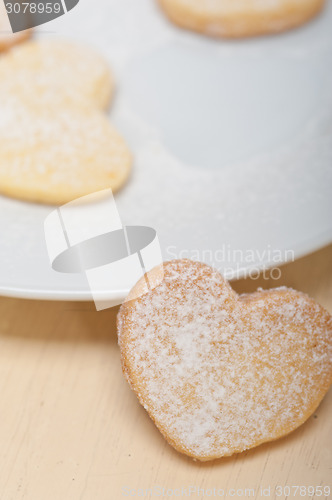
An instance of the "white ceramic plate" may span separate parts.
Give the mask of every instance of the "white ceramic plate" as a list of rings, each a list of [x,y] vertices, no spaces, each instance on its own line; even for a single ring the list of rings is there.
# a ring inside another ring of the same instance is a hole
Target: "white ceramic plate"
[[[114,70],[118,89],[110,116],[126,138],[135,156],[133,174],[129,182],[115,198],[124,224],[151,226],[157,230],[165,260],[184,256],[204,261],[215,266],[229,278],[236,278],[254,270],[272,267],[332,242],[331,204],[332,166],[332,7],[330,2],[321,16],[302,28],[282,35],[239,41],[212,40],[180,30],[169,24],[152,0],[98,0],[82,0],[70,13],[40,29],[39,37],[65,37],[91,44],[107,57]],[[58,274],[50,268],[44,240],[43,221],[54,207],[40,206],[0,197],[0,294],[21,297],[43,299],[90,300],[91,296],[84,275]],[[117,289],[109,295],[117,301],[126,291]]]

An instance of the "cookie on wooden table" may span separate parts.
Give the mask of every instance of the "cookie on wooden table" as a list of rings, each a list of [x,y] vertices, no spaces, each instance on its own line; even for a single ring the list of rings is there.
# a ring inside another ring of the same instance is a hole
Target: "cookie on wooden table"
[[[169,443],[180,452],[203,461],[231,455],[254,447],[262,443],[280,438],[300,426],[315,410],[326,393],[332,381],[332,317],[326,310],[305,294],[284,287],[238,296],[223,277],[207,265],[184,259],[164,263],[164,280],[154,287],[155,277],[159,279],[160,273],[156,267],[135,286],[120,310],[118,317],[118,336],[124,374],[139,400]]]

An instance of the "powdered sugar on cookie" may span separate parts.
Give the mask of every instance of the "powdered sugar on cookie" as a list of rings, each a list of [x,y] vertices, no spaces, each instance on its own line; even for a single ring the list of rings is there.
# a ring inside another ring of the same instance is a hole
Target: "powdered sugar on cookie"
[[[301,25],[316,15],[322,8],[325,0],[158,0],[162,7],[171,20],[180,26],[212,36],[229,37],[241,37],[280,32]]]
[[[53,40],[41,40],[39,41],[31,41],[13,49],[0,60],[0,93],[11,91],[12,95],[17,95],[33,106],[47,105],[48,102],[53,102],[60,106],[65,106],[72,102],[92,105],[102,109],[107,108],[113,93],[113,78],[107,62],[103,57],[88,47],[65,41]]]
[[[52,103],[36,108],[29,106],[14,96],[4,99],[0,94],[0,106],[1,110],[0,121],[0,192],[27,200],[59,204],[98,190],[111,187],[115,191],[121,187],[128,177],[131,168],[132,158],[125,142],[121,136],[114,128],[103,113],[92,108],[73,105],[66,108],[59,107]]]
[[[303,294],[284,288],[238,297],[220,275],[207,266],[186,260],[169,262],[164,265],[165,280],[151,292],[136,300],[123,305],[119,314],[119,338],[124,372],[140,400],[169,442],[177,449],[193,457],[204,460],[233,454],[286,434],[305,421],[319,403],[332,381],[332,318],[324,309]]]

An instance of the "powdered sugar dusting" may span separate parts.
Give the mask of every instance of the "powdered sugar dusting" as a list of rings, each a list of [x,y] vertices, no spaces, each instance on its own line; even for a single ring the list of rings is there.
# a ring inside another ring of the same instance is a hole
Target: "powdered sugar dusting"
[[[139,299],[123,306],[119,314],[119,343],[122,351],[124,371],[138,397],[160,429],[175,447],[196,458],[205,459],[232,454],[286,434],[302,423],[317,406],[332,380],[332,318],[324,309],[303,294],[284,288],[238,297],[220,275],[207,266],[186,260],[169,262],[164,265],[165,278],[162,284]]]
[[[127,176],[131,165],[131,155],[123,139],[112,126],[104,114],[89,107],[76,106],[72,103],[69,107],[59,108],[52,102],[37,109],[28,106],[20,99],[10,95],[0,94],[0,158],[1,162],[0,177],[1,191],[28,199],[35,199],[52,203],[73,198],[109,186],[116,190]]]
[[[40,41],[31,41],[15,48],[0,59],[0,93],[11,91],[12,95],[17,95],[34,106],[47,106],[47,102],[54,102],[63,106],[73,101],[79,103],[85,102],[103,108],[108,105],[113,89],[113,81],[108,63],[96,52],[88,47],[65,41],[44,40]]]
[[[238,37],[277,32],[297,26],[311,19],[323,6],[325,0],[198,0],[159,0],[169,17],[176,23],[183,27],[199,31],[214,36]]]

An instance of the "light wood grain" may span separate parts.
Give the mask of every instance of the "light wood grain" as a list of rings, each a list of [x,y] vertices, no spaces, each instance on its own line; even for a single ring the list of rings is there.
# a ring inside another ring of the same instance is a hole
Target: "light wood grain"
[[[184,489],[182,498],[207,498],[208,489],[237,489],[255,488],[256,494],[250,498],[261,498],[260,488],[271,486],[270,498],[275,498],[274,489],[276,485],[332,485],[332,391],[328,394],[314,416],[288,437],[236,456],[204,464],[196,462],[177,453],[166,443],[130,390],[122,375],[117,343],[115,323],[117,308],[97,313],[91,303],[39,302],[0,298],[0,500],[109,500],[125,498],[130,489],[136,490],[136,495],[127,498],[159,498],[152,494],[138,497],[139,488],[148,490],[152,488]],[[242,280],[232,284],[237,292],[250,292],[261,286],[265,288],[284,285],[309,293],[332,313],[332,245],[316,253],[283,267],[280,281]],[[193,492],[189,495],[189,487],[205,489],[198,494]],[[181,498],[171,494],[166,492],[163,498]],[[209,498],[219,498],[213,491]],[[304,498],[297,494],[294,498]]]

